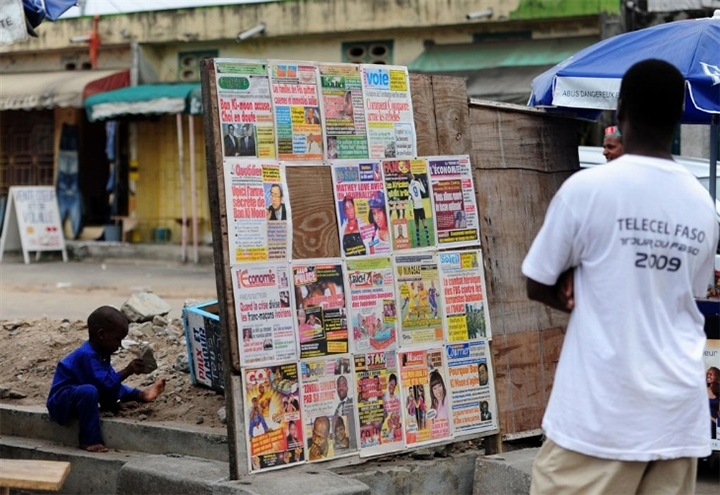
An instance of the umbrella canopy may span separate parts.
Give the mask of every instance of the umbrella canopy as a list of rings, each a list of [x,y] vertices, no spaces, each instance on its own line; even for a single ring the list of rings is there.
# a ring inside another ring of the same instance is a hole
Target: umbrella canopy
[[[711,124],[712,116],[720,114],[720,11],[716,11],[715,16],[711,18],[677,21],[619,35],[609,38],[582,50],[534,79],[528,106],[545,107],[554,111],[594,120],[598,119],[603,110],[615,109],[622,76],[631,66],[640,61],[652,58],[664,60],[674,65],[686,78],[686,104],[682,122],[690,124]]]

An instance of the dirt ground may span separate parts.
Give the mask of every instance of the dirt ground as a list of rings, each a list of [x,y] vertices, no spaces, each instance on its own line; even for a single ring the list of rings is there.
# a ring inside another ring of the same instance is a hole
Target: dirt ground
[[[2,341],[0,348],[0,379],[1,403],[20,405],[44,405],[57,363],[87,339],[87,326],[83,320],[29,319],[0,320],[0,337]],[[172,319],[164,329],[158,332],[141,333],[133,323],[125,344],[136,348],[147,342],[153,350],[158,366],[157,370],[148,375],[134,375],[123,382],[131,386],[142,387],[161,377],[167,378],[167,385],[164,393],[154,402],[140,405],[139,409],[120,412],[120,416],[140,421],[163,422],[178,422],[226,430],[218,415],[218,410],[224,406],[224,396],[201,386],[192,385],[187,366],[180,362],[187,354],[182,324],[179,319]],[[115,369],[120,369],[136,356],[130,350],[120,349],[113,355],[112,362]],[[10,398],[16,393],[27,396],[23,398]]]

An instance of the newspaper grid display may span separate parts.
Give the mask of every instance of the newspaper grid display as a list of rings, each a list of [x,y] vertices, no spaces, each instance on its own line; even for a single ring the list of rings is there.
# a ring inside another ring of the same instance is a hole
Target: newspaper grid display
[[[479,221],[469,156],[416,157],[415,129],[407,70],[403,67],[302,62],[217,59],[215,80],[222,142],[230,260],[243,392],[249,471],[254,472],[351,455],[369,457],[498,429],[493,381],[483,381],[482,373],[492,376],[488,341],[491,336],[479,239]],[[333,200],[337,218],[341,259],[292,259],[292,217],[284,167],[296,164],[322,164],[331,168]]]

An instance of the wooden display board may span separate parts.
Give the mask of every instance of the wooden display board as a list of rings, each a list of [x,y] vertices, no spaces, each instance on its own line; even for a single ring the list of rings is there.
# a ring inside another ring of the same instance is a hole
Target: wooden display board
[[[40,252],[47,251],[62,251],[63,261],[67,262],[67,256],[57,200],[55,190],[52,186],[12,186],[9,191],[8,202],[6,208],[2,234],[0,238],[0,262],[5,250],[22,250],[25,264],[30,262],[29,253],[35,251],[39,259]]]
[[[216,74],[217,65],[228,61],[206,60],[201,68],[206,130],[206,144],[209,196],[217,272],[216,276],[224,352],[225,385],[232,480],[251,471],[276,468],[274,459],[254,456],[251,463],[246,440],[274,432],[287,424],[281,417],[264,422],[252,412],[251,399],[258,398],[262,409],[264,400],[275,400],[281,389],[295,387],[296,376],[308,384],[317,379],[319,389],[331,381],[318,378],[317,373],[331,365],[342,371],[345,356],[300,360],[298,368],[292,368],[291,364],[241,365],[242,340],[252,339],[254,330],[239,335],[236,326],[238,306],[236,299],[239,286],[247,275],[237,269],[238,258],[254,253],[268,257],[261,251],[238,251],[237,235],[245,230],[232,230],[229,225],[228,194],[237,199],[238,216],[253,215],[260,222],[254,202],[246,202],[241,182],[228,181],[227,174],[243,173],[232,164],[246,164],[238,156],[241,145],[249,149],[245,136],[257,136],[256,150],[268,150],[268,135],[260,124],[242,124],[251,116],[242,112],[254,107],[226,95],[228,90],[239,91],[254,87],[258,80],[246,84],[237,73],[225,68]],[[342,257],[336,208],[337,204],[330,166],[297,163],[284,168],[285,187],[275,192],[290,202],[287,221],[292,248],[287,257],[295,264],[300,260],[330,260]],[[470,150],[469,124],[465,82],[459,78],[410,75],[409,84],[419,156],[467,155]],[[496,428],[473,434],[438,435],[435,440],[420,443],[434,446],[486,436],[486,453],[497,452],[499,435]],[[428,355],[428,371],[442,367],[436,351],[420,354],[410,348],[402,354],[408,361]],[[269,373],[273,389],[251,392],[246,388],[247,380],[266,380]],[[351,431],[354,426],[350,414],[333,411],[314,410],[317,417],[342,415]],[[361,462],[357,455],[341,456],[342,459],[327,461],[329,466]],[[272,192],[265,180],[264,171],[261,179],[246,187]],[[230,138],[230,123],[248,133]],[[491,342],[485,341],[488,363],[492,363]],[[293,128],[293,133],[313,133],[315,128]],[[275,280],[274,276],[281,273],[270,267],[267,280]],[[305,126],[313,126],[312,118],[305,109]],[[252,106],[262,108],[263,102],[256,96]],[[305,422],[304,438],[310,438],[310,426]],[[442,337],[435,349],[444,349]],[[272,443],[281,443],[280,437],[272,437]],[[421,394],[428,394],[429,387],[425,384]],[[386,381],[390,374],[378,373]],[[406,367],[406,376],[412,376],[411,369]],[[248,249],[257,249],[247,241]],[[309,451],[309,460],[313,462],[313,453]],[[218,95],[224,89],[226,96]]]

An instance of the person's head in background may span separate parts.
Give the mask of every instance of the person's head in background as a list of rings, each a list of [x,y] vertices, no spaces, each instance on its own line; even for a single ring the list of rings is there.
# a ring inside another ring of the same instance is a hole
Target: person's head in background
[[[607,161],[613,160],[624,154],[624,148],[622,136],[617,126],[609,126],[604,130],[603,153]]]
[[[667,62],[655,59],[648,59],[633,65],[623,76],[618,100],[617,113],[618,124],[623,136],[625,153],[668,159],[672,159],[671,148],[675,129],[683,114],[685,97],[685,81],[679,70]]]

